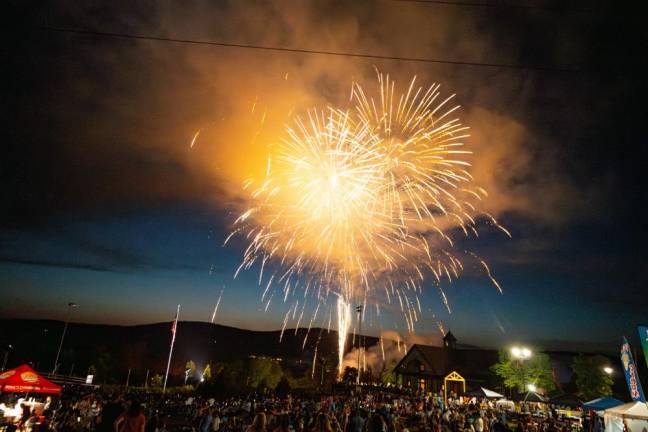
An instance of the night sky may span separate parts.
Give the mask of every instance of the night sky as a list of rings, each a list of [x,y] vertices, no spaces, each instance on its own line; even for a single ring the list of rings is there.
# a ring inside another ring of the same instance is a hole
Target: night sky
[[[67,301],[79,303],[72,320],[80,322],[130,324],[172,320],[177,303],[182,303],[181,319],[209,321],[220,290],[224,291],[216,322],[250,329],[280,329],[287,306],[277,302],[264,313],[255,268],[232,279],[246,246],[240,241],[221,247],[240,208],[242,181],[265,165],[264,146],[280,135],[287,112],[347,102],[352,80],[375,81],[374,66],[403,84],[416,74],[420,83],[440,82],[445,93],[456,93],[463,121],[470,126],[475,176],[490,192],[489,207],[514,236],[510,239],[489,229],[469,246],[486,259],[505,292],[501,296],[481,272],[468,268],[463,279],[445,287],[453,313],[449,315],[433,285],[422,295],[424,313],[416,332],[428,342],[438,340],[437,319],[465,343],[489,347],[519,341],[551,348],[611,350],[624,334],[635,338],[635,324],[648,323],[648,268],[645,179],[647,122],[645,105],[646,25],[631,9],[591,3],[525,2],[526,7],[457,5],[382,0],[358,2],[294,0],[270,2],[240,1],[140,2],[22,2],[14,12],[12,40],[3,50],[5,77],[3,94],[4,142],[0,166],[0,316],[64,319]],[[511,68],[364,59],[141,40],[52,31],[51,27],[245,44],[527,66]],[[368,333],[391,329],[405,334],[403,320],[388,306],[380,321],[368,317]],[[263,108],[268,126],[257,140],[254,134]],[[201,131],[193,149],[189,145],[197,130]]]

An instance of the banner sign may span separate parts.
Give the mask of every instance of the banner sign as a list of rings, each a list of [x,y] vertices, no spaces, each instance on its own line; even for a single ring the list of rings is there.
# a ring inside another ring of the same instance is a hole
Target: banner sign
[[[648,366],[648,326],[638,326],[639,335],[641,343],[643,349],[644,357],[645,361]]]
[[[627,383],[632,400],[645,402],[644,394],[642,390],[637,371],[636,366],[634,362],[629,343],[625,337],[623,337],[623,343],[621,349],[621,359]]]

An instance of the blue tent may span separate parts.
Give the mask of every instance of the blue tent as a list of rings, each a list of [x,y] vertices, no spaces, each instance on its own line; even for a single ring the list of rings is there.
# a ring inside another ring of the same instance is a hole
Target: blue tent
[[[583,408],[596,411],[601,411],[610,408],[618,406],[623,404],[623,402],[611,397],[602,397],[587,402],[583,404]]]

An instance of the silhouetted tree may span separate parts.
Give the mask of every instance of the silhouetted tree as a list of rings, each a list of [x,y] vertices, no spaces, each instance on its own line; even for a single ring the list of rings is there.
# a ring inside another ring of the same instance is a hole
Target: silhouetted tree
[[[247,386],[253,389],[261,389],[265,385],[266,387],[273,388],[277,385],[283,375],[282,369],[279,363],[273,359],[256,357],[258,358],[249,358],[246,364]]]
[[[275,388],[275,391],[277,395],[281,398],[286,398],[289,393],[290,393],[291,389],[290,383],[289,383],[288,379],[284,376],[283,376],[278,383]]]
[[[609,364],[609,360],[601,355],[587,356],[580,354],[574,358],[572,365],[572,369],[575,375],[575,379],[578,393],[585,401],[604,396],[608,396],[612,394],[612,387],[613,381],[610,375],[604,371],[604,367]]]
[[[160,374],[155,374],[150,380],[150,386],[153,387],[159,388],[163,386],[163,376]]]
[[[555,389],[555,385],[549,356],[545,353],[539,352],[534,353],[531,357],[523,361],[513,358],[508,351],[502,350],[499,354],[499,362],[492,366],[491,370],[502,379],[505,386],[510,388],[514,388],[521,392],[525,392],[527,385],[532,384],[547,391],[551,391]]]

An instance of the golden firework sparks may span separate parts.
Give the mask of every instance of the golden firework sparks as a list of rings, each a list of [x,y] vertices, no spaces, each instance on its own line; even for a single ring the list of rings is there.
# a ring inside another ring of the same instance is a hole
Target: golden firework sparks
[[[456,114],[459,106],[451,104],[454,96],[442,97],[439,84],[418,88],[414,77],[404,93],[397,93],[395,82],[387,75],[378,74],[378,92],[368,92],[356,82],[351,87],[352,108],[345,110],[330,108],[310,111],[287,127],[285,137],[272,145],[264,179],[248,180],[243,187],[249,191],[250,205],[239,216],[227,241],[234,235],[244,236],[248,244],[236,274],[257,264],[260,268],[259,285],[264,287],[262,301],[269,294],[266,310],[277,289],[285,302],[293,301],[284,318],[282,334],[291,318],[301,324],[307,301],[295,300],[295,292],[312,293],[319,303],[337,309],[340,365],[350,324],[350,304],[375,300],[383,291],[389,303],[396,297],[409,331],[413,332],[421,313],[419,296],[425,278],[430,276],[439,289],[443,302],[450,311],[442,280],[452,281],[461,275],[464,267],[451,237],[458,228],[465,236],[477,235],[479,220],[485,220],[510,235],[489,213],[479,210],[487,192],[474,182],[467,157],[472,153],[465,148],[468,127],[461,124]],[[488,266],[482,259],[470,252],[466,254],[477,259],[491,281],[501,291]]]

